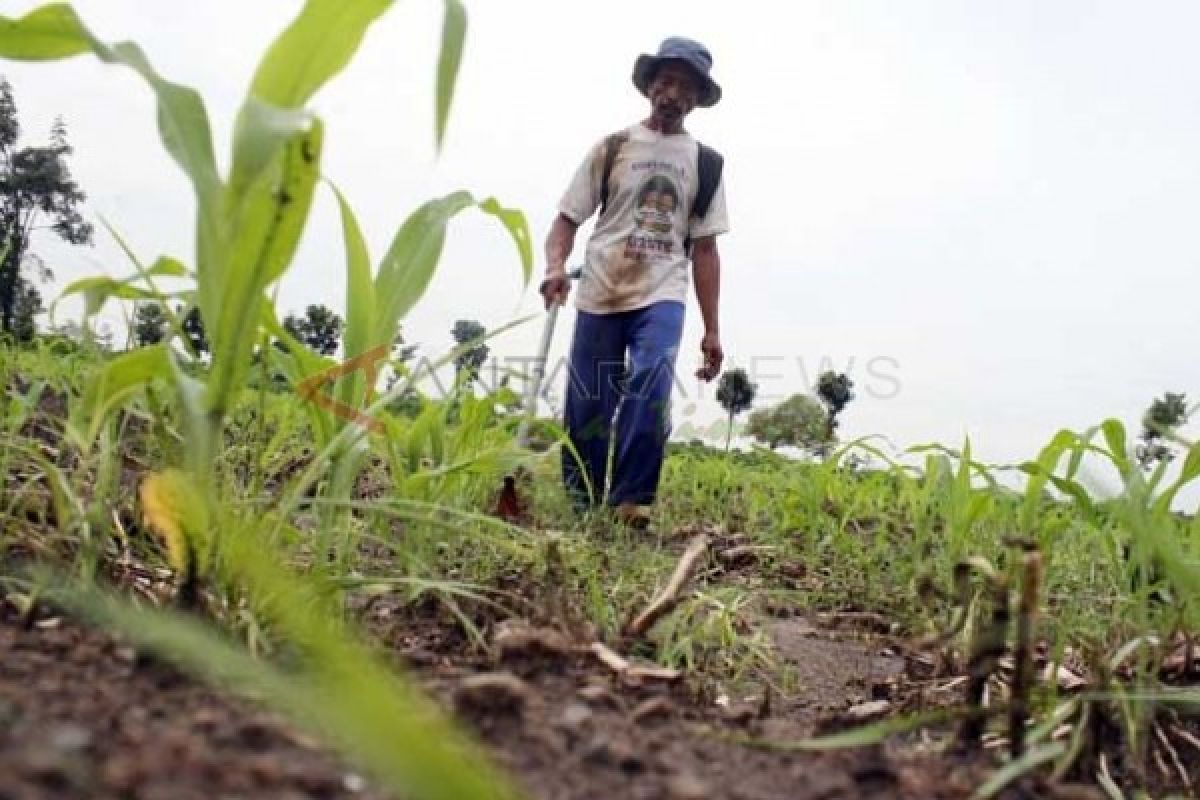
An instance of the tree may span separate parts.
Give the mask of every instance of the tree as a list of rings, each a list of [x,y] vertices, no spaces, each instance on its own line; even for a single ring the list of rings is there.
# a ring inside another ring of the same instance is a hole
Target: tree
[[[308,305],[303,316],[288,314],[283,323],[286,330],[311,349],[322,355],[331,356],[338,350],[344,326],[342,318],[325,305]]]
[[[1143,416],[1142,423],[1143,429],[1140,435],[1141,440],[1136,449],[1135,455],[1143,469],[1149,470],[1159,463],[1167,463],[1175,457],[1175,453],[1166,442],[1187,420],[1189,416],[1185,393],[1166,392],[1163,397],[1154,400]]]
[[[837,417],[854,398],[853,387],[853,382],[845,373],[836,373],[831,370],[826,370],[819,376],[817,384],[817,396],[825,407],[827,414],[827,425],[826,446],[836,441],[836,431],[839,422]]]
[[[201,356],[209,352],[209,342],[207,338],[204,324],[198,306],[192,306],[185,314],[181,307],[176,309],[176,313],[181,316],[181,324],[183,331],[196,355]]]
[[[777,406],[752,412],[748,419],[746,432],[767,445],[773,450],[780,446],[793,446],[819,454],[828,444],[828,416],[823,405],[806,394],[794,394]]]
[[[408,363],[415,358],[419,345],[407,345],[402,330],[398,330],[393,341],[390,363],[392,369],[387,381],[387,390],[391,391],[397,383],[410,377],[412,370]],[[415,386],[410,385],[399,393],[388,405],[389,410],[395,415],[415,418],[423,408],[422,396]]]
[[[454,358],[456,378],[467,385],[472,384],[486,360],[490,351],[486,344],[480,343],[465,350]],[[462,345],[482,338],[486,333],[485,327],[477,321],[460,319],[456,321],[452,330],[452,335],[457,345]]]
[[[144,347],[160,343],[167,338],[168,319],[160,303],[150,301],[137,303],[134,310],[133,327],[133,334],[134,342],[137,347]]]
[[[728,414],[728,426],[726,446],[726,453],[730,448],[735,416],[740,413],[747,410],[752,406],[757,389],[757,385],[751,382],[747,373],[742,367],[724,371],[721,376],[716,395],[717,401]]]
[[[45,310],[40,292],[31,282],[25,279],[18,280],[14,302],[12,334],[17,342],[27,342],[32,341],[37,332],[35,316]]]
[[[19,301],[24,301],[26,313],[34,296],[26,286],[29,280],[20,273],[28,257],[32,234],[39,230],[48,229],[67,242],[76,245],[91,244],[93,227],[84,220],[79,210],[86,197],[72,177],[67,165],[67,158],[73,151],[68,143],[65,126],[61,120],[55,121],[48,146],[16,148],[21,132],[11,85],[0,77],[0,330],[18,338],[21,332],[32,338],[32,317],[18,317]],[[36,306],[40,308],[40,294]]]

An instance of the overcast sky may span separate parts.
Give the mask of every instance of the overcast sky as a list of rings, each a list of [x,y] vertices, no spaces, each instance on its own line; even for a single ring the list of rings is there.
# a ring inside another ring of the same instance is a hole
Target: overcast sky
[[[1200,48],[1200,5],[1191,0],[1026,0],[954,2],[832,1],[740,6],[726,2],[469,2],[471,28],[446,148],[438,158],[433,151],[431,92],[441,4],[433,0],[399,3],[371,32],[355,63],[314,101],[328,125],[324,170],[351,198],[377,259],[407,212],[432,195],[463,187],[525,210],[539,247],[569,176],[594,140],[642,117],[647,105],[628,80],[634,58],[671,34],[691,35],[710,45],[725,99],[688,119],[689,130],[724,153],[732,232],[723,239],[722,337],[729,362],[753,370],[764,402],[803,390],[827,366],[849,372],[859,395],[845,414],[843,437],[882,433],[900,446],[936,440],[956,445],[968,434],[983,457],[1003,462],[1032,455],[1060,427],[1082,428],[1116,415],[1134,427],[1151,397],[1172,389],[1200,399],[1196,304],[1200,294]],[[77,150],[73,169],[89,195],[88,210],[112,220],[147,261],[162,252],[192,258],[191,200],[183,178],[157,142],[150,94],[131,73],[80,58],[52,65],[5,64],[30,142],[43,138],[56,114],[64,117]],[[199,88],[207,98],[222,160],[227,161],[229,124],[262,48],[301,5],[285,0],[86,0],[75,5],[103,39],[136,38],[165,76]],[[517,258],[501,228],[479,213],[454,223],[441,268],[427,299],[405,324],[410,340],[442,353],[454,319],[471,316],[492,327],[539,308],[532,287],[522,295]],[[326,193],[317,203],[301,251],[281,290],[284,311],[321,301],[341,310],[345,283],[336,209]],[[685,335],[676,423],[707,424],[720,414],[711,393],[692,380],[701,330],[693,299]],[[90,250],[38,244],[61,284],[82,275],[130,271],[103,233]],[[539,332],[535,321],[493,343],[500,354],[531,354]],[[573,314],[562,315],[555,354],[567,347]],[[6,0],[5,14],[23,13],[37,3]]]

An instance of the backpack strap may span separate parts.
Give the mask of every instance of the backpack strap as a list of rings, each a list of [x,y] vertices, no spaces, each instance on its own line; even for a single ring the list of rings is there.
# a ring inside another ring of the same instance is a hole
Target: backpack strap
[[[610,191],[610,178],[619,150],[629,138],[628,130],[623,130],[609,135],[605,139],[605,149],[603,166],[601,175],[600,196],[600,215],[604,214],[608,206]]]
[[[706,216],[710,207],[720,181],[724,162],[723,156],[716,150],[698,141],[697,163],[698,185],[696,196],[692,206],[691,217],[700,220]],[[691,237],[687,236],[684,242],[684,248],[687,253],[691,253]]]
[[[720,181],[724,160],[722,155],[714,149],[702,143],[698,143],[698,189],[692,209],[692,216],[698,219],[703,219],[707,214]]]

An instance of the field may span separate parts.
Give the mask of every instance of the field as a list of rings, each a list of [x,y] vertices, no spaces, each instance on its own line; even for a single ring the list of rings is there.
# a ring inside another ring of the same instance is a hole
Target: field
[[[269,290],[287,270],[321,179],[322,122],[302,109],[352,56],[362,34],[387,5],[313,0],[265,54],[236,125],[229,176],[219,175],[201,96],[160,77],[134,46],[99,43],[66,5],[0,22],[0,56],[37,60],[87,53],[138,72],[157,96],[164,145],[191,179],[197,204],[195,263],[131,256],[130,279],[89,278],[70,287],[90,308],[154,299],[187,301],[207,320],[211,355],[195,354],[175,316],[168,341],[119,353],[53,334],[2,348],[0,631],[0,797],[273,797],[536,798],[1193,797],[1200,756],[1194,650],[1200,521],[1176,508],[1178,494],[1200,475],[1200,445],[1180,440],[1176,463],[1143,470],[1120,420],[1059,434],[1020,465],[979,464],[968,447],[916,447],[900,462],[869,439],[845,443],[821,461],[795,461],[765,450],[727,453],[698,444],[672,446],[650,531],[628,530],[603,513],[577,516],[559,490],[560,428],[540,420],[532,449],[517,446],[521,411],[511,388],[484,394],[463,381],[450,397],[399,404],[421,379],[400,369],[385,394],[374,391],[375,365],[390,370],[390,342],[434,275],[449,219],[472,207],[494,217],[510,234],[527,281],[534,265],[529,232],[520,213],[463,191],[428,202],[404,221],[383,259],[372,263],[350,204],[338,194],[346,251],[345,353],[367,356],[351,371],[307,348],[279,323]],[[437,76],[439,136],[447,121],[466,17],[449,1]],[[1120,491],[1104,497],[1081,478],[1098,463],[1120,479]],[[521,500],[502,520],[492,513],[507,475]]]

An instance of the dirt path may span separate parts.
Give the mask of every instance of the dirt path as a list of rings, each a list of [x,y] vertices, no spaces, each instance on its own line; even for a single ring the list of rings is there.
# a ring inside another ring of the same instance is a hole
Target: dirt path
[[[277,717],[228,701],[163,665],[146,663],[110,638],[52,619],[53,627],[23,631],[7,621],[0,625],[0,793],[2,800],[67,800],[74,798],[134,798],[142,800],[210,800],[217,798],[383,798],[367,789],[361,777],[342,767],[310,739],[282,723]]]
[[[698,702],[687,686],[651,682],[631,688],[587,655],[519,652],[499,663],[432,657],[427,636],[414,634],[410,661],[432,691],[489,745],[495,756],[534,797],[544,800],[699,800],[721,798],[744,800],[834,800],[838,798],[965,798],[974,776],[938,761],[903,761],[874,748],[823,755],[767,752],[732,743],[731,734],[809,733],[822,712],[864,700],[895,665],[863,643],[833,641],[792,620],[774,631],[782,654],[796,666],[804,689],[760,719],[733,701],[729,709]],[[109,638],[57,619],[26,631],[6,620],[0,629],[0,800],[46,800],[62,798],[134,798],[138,800],[187,800],[205,798],[381,798],[355,772],[276,717],[222,697],[162,665],[145,661]],[[464,691],[464,679],[485,672],[500,672],[519,681],[502,690]]]

